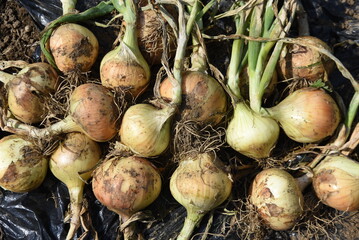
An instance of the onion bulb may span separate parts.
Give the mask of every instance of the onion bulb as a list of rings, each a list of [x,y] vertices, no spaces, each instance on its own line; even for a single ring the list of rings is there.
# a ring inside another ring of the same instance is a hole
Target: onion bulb
[[[166,150],[169,144],[171,131],[170,127],[171,119],[174,110],[169,107],[159,109],[149,104],[137,104],[128,108],[123,117],[120,129],[120,134],[121,142],[128,147],[135,153],[144,157],[153,157],[159,155]]]
[[[51,156],[49,165],[50,169],[54,176],[66,185],[68,189],[70,198],[70,227],[66,239],[69,240],[73,238],[80,224],[80,214],[82,206],[83,196],[83,192],[86,181],[91,178],[92,172],[100,160],[101,152],[99,145],[82,133],[69,133]]]
[[[250,201],[256,208],[260,216],[266,225],[273,229],[278,231],[287,230],[293,227],[303,212],[303,196],[299,186],[297,183],[295,178],[285,171],[277,168],[269,168],[271,169],[266,169],[257,174],[251,185],[250,194]]]
[[[7,83],[8,99],[8,103],[10,111],[16,118],[25,123],[30,124],[37,123],[43,120],[46,113],[46,110],[43,103],[44,97],[48,96],[56,90],[58,82],[58,76],[55,70],[47,63],[38,62],[38,63],[29,64],[18,73],[12,80]]]
[[[317,88],[308,87],[297,90],[292,93],[274,107],[266,109],[270,116],[279,122],[287,136],[295,141],[302,143],[310,143],[319,141],[333,134],[340,122],[340,112],[338,106],[334,100],[325,90]]]
[[[125,222],[134,214],[150,205],[160,194],[162,184],[161,177],[156,167],[147,160],[140,157],[131,156],[122,158],[116,157],[104,162],[94,171],[92,185],[93,192],[96,198],[105,206],[110,210],[118,214],[123,222]],[[133,223],[124,229],[124,239],[127,240],[134,239],[134,227]]]
[[[199,71],[187,71],[183,73],[182,82],[182,101],[183,105],[181,108],[181,118],[184,120],[189,120],[196,121],[202,124],[210,124],[215,125],[220,123],[226,112],[227,108],[227,100],[225,91],[217,81],[206,73]],[[173,98],[173,85],[170,79],[166,78],[160,85],[160,95],[166,100],[171,101]]]
[[[251,158],[264,158],[269,156],[271,151],[276,145],[279,135],[280,129],[276,121],[270,118],[261,116],[252,110],[244,102],[240,102],[235,105],[233,118],[230,121],[226,133],[226,141],[232,148],[242,154]]]
[[[359,210],[359,163],[345,156],[326,156],[314,169],[313,186],[317,196],[325,204],[340,211],[355,211]]]
[[[66,23],[56,28],[52,34],[49,40],[49,47],[52,54],[54,58],[56,64],[59,70],[65,73],[72,72],[76,70],[83,72],[89,71],[95,62],[97,58],[99,49],[99,44],[97,39],[91,31],[85,27],[74,23]]]
[[[211,153],[195,153],[187,156],[180,161],[170,180],[170,190],[172,195],[180,204],[186,208],[187,214],[183,227],[177,239],[180,240],[190,239],[191,236],[195,227],[201,220],[205,214],[214,209],[224,202],[230,195],[232,188],[232,182],[228,175],[224,170],[224,166],[220,159]]]
[[[330,74],[334,66],[332,61],[324,55],[317,51],[309,47],[296,44],[289,44],[282,50],[280,58],[278,62],[279,67],[278,67],[280,76],[284,79],[289,79],[296,78],[305,79],[312,82],[321,79],[326,81],[325,76]],[[318,38],[311,36],[303,36],[298,38],[298,40],[306,41],[316,46],[332,52],[331,48],[323,41]]]
[[[4,137],[0,141],[0,186],[4,189],[19,193],[30,191],[40,186],[46,177],[48,166],[48,160],[34,144],[25,137],[16,135],[9,135]]]

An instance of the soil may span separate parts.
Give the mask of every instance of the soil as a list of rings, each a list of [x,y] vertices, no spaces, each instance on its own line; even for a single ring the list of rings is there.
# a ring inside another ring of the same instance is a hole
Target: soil
[[[222,210],[213,212],[213,220],[211,231],[219,234],[208,234],[208,239],[217,240],[228,239],[283,239],[288,240],[317,239],[359,240],[359,216],[358,212],[344,214],[319,203],[315,197],[312,188],[305,191],[305,198],[308,208],[302,222],[291,231],[278,232],[259,226],[260,223],[255,221],[255,216],[251,220],[249,215],[236,213],[236,207],[243,208],[243,203],[234,201],[229,204],[225,215]],[[0,239],[21,239],[25,236],[29,239],[62,239],[67,229],[63,225],[62,218],[67,206],[68,200],[61,196],[68,194],[66,188],[50,175],[42,187],[32,193],[19,195],[0,191],[0,212],[4,217],[0,217]],[[356,79],[359,79],[359,35],[359,18],[358,14],[359,4],[358,0],[317,0],[309,1],[303,0],[303,4],[310,17],[309,21],[312,35],[319,37],[333,47],[334,53],[350,71]],[[39,27],[24,7],[17,0],[0,0],[0,60],[24,60],[28,62],[40,61],[39,44],[40,31]],[[149,224],[150,220],[139,225],[144,227],[144,235],[149,239],[168,240],[180,230],[185,214],[184,209],[175,202],[167,191],[152,205],[152,210],[158,212],[156,216],[160,219]],[[115,239],[115,236],[108,237],[111,232],[116,233],[119,222],[118,216],[109,211],[96,201],[89,187],[84,190],[88,200],[88,209],[97,216],[92,221],[100,236],[107,236],[106,239]],[[229,45],[217,42],[210,42],[208,46],[210,60],[218,59],[215,65],[223,74],[228,63],[230,50]],[[334,86],[339,94],[344,97],[344,102],[348,102],[351,91],[346,81],[337,70],[330,76],[334,80]],[[206,216],[198,231],[203,233],[210,218]],[[242,180],[234,184],[237,188],[248,185],[248,181]],[[219,26],[229,33],[234,29],[229,26]],[[105,33],[110,36],[108,43],[112,42],[116,34]],[[107,43],[102,55],[112,47]],[[20,214],[27,214],[28,218],[22,221],[17,222],[24,217]],[[253,231],[254,232],[241,232],[242,227]],[[234,153],[229,150],[225,155],[233,157]],[[238,189],[233,196],[242,196]],[[194,239],[200,239],[202,235],[200,234]],[[220,48],[224,51],[211,51]],[[168,180],[168,175],[163,177]],[[165,184],[164,189],[169,188]],[[55,203],[52,199],[57,199]],[[225,232],[229,233],[223,236]],[[358,155],[354,154],[358,159]]]

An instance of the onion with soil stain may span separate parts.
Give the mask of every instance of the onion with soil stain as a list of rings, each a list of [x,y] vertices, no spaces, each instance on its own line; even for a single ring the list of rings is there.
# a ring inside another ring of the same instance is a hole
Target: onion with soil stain
[[[115,157],[104,162],[96,169],[93,175],[92,187],[95,197],[106,207],[119,215],[123,223],[125,223],[136,213],[150,205],[160,194],[162,183],[161,177],[156,167],[147,160],[143,158],[132,156],[128,157]],[[136,239],[140,239],[141,234],[136,232],[136,228],[134,222],[130,222],[123,230],[124,238],[125,240]]]
[[[81,133],[68,133],[66,137],[60,144],[51,156],[49,164],[49,167],[54,176],[66,185],[68,189],[70,198],[69,209],[70,227],[66,239],[68,240],[73,239],[81,223],[80,218],[83,200],[83,192],[85,185],[92,175],[93,171],[100,160],[101,154],[100,146],[94,141],[90,139],[85,135]]]
[[[292,229],[303,212],[303,206],[304,202],[302,193],[300,187],[294,177],[282,169],[274,168],[269,168],[258,173],[252,183],[250,191],[250,202],[253,204],[266,225],[275,230],[280,231]]]
[[[359,208],[359,163],[345,156],[326,156],[314,169],[313,186],[316,194],[323,203],[331,207],[341,211],[357,211]]]
[[[20,193],[30,191],[40,186],[46,177],[48,166],[48,159],[40,150],[37,146],[24,136],[12,135],[3,137],[0,141],[0,186],[7,190]]]

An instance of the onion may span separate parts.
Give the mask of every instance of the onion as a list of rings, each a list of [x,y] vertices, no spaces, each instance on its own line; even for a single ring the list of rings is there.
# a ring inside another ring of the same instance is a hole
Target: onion
[[[191,236],[195,227],[201,220],[206,213],[214,209],[224,202],[230,195],[232,188],[232,183],[228,175],[224,170],[223,164],[213,153],[196,153],[187,156],[180,161],[179,165],[172,175],[170,182],[170,190],[173,197],[182,205],[186,208],[187,214],[183,227],[177,239],[180,240],[190,239]]]
[[[305,79],[309,81],[315,81],[320,79],[325,80],[326,76],[330,74],[334,66],[332,61],[328,58],[317,51],[306,46],[302,46],[297,44],[290,44],[283,49],[278,63],[279,67],[278,66],[279,75],[284,79],[289,79],[296,78]],[[323,41],[318,38],[311,36],[302,36],[297,39],[313,44],[318,47],[325,49],[332,52],[331,48]]]
[[[325,204],[340,211],[355,211],[359,210],[359,163],[345,156],[328,156],[318,164],[314,169],[313,186],[317,196]]]
[[[40,186],[46,177],[48,166],[48,160],[36,146],[24,136],[12,135],[4,136],[0,141],[0,186],[7,190],[20,193],[30,191]]]
[[[149,104],[137,104],[128,108],[123,117],[120,129],[120,134],[121,142],[128,147],[135,153],[144,157],[153,157],[159,155],[166,150],[170,142],[171,126],[171,117],[173,114],[174,109],[166,107],[161,109],[159,109]]]
[[[288,137],[298,142],[305,143],[317,142],[333,134],[337,127],[340,121],[340,112],[336,103],[332,97],[322,89],[309,87],[296,90],[274,107],[267,109],[268,114],[278,121]]]
[[[56,90],[58,83],[58,76],[55,70],[49,64],[40,62],[28,65],[19,72],[16,77],[7,83],[8,101],[9,108],[13,115],[22,122],[30,124],[37,123],[43,120],[46,113],[43,102],[45,97],[48,96]]]
[[[118,4],[122,6],[122,8],[118,10],[123,14],[124,18],[123,20],[126,25],[126,30],[120,45],[105,55],[100,64],[100,76],[102,84],[106,87],[115,89],[120,88],[130,92],[135,97],[139,96],[148,86],[150,78],[150,69],[147,62],[143,57],[139,49],[137,40],[136,21],[137,19],[136,8],[133,2],[129,2],[128,6],[122,2]]]
[[[150,205],[160,194],[162,182],[161,177],[156,167],[151,164],[150,162],[143,158],[132,156],[122,158],[116,157],[102,163],[94,172],[92,184],[93,192],[96,198],[105,206],[110,210],[118,214],[123,222],[125,222],[134,214]],[[124,229],[124,239],[135,239],[134,227],[133,222]]]
[[[188,71],[183,73],[182,82],[182,101],[184,106],[181,109],[181,118],[184,120],[190,120],[198,122],[201,124],[210,124],[215,125],[220,123],[226,112],[227,108],[227,100],[225,91],[217,81],[206,73],[198,71]],[[162,97],[170,102],[173,98],[173,85],[170,79],[166,78],[160,85],[160,94]]]
[[[258,212],[265,223],[271,228],[278,231],[287,230],[293,227],[303,212],[303,204],[304,202],[302,193],[295,179],[290,174],[283,170],[275,168],[271,168],[262,171],[257,175],[252,183],[250,191],[250,202],[256,207]]]
[[[252,110],[244,102],[240,102],[235,105],[233,118],[229,122],[226,133],[226,141],[231,147],[240,153],[251,158],[264,158],[269,156],[271,151],[276,145],[279,135],[280,129],[276,121],[270,118],[261,116]]]
[[[66,239],[68,240],[73,238],[80,224],[80,214],[82,206],[83,196],[83,192],[86,181],[91,178],[92,172],[100,160],[101,152],[99,145],[82,133],[69,133],[51,156],[49,164],[50,169],[54,176],[66,185],[69,191],[70,201],[69,205],[71,221],[69,230]]]
[[[95,62],[97,58],[99,49],[99,44],[97,39],[93,33],[85,27],[74,23],[67,23],[62,25],[55,29],[51,36],[49,40],[49,47],[54,59],[57,66],[60,71],[67,73],[77,70],[84,72],[89,71]]]

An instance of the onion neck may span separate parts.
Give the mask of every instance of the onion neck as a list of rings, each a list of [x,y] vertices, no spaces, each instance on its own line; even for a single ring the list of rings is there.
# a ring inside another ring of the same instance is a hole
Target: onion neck
[[[187,240],[191,239],[192,234],[195,228],[200,222],[204,216],[205,214],[204,212],[200,213],[199,211],[191,210],[187,209],[187,216],[186,216],[184,224],[180,233],[177,238],[177,240]]]
[[[81,184],[81,186],[75,187],[71,187],[67,190],[69,190],[70,202],[70,212],[71,216],[70,223],[70,228],[67,235],[66,240],[71,240],[75,236],[76,232],[80,225],[81,224],[80,219],[81,211],[82,207],[83,195],[84,184]]]
[[[303,175],[302,176],[295,179],[302,193],[304,190],[304,189],[312,183],[312,177],[313,177],[311,173],[307,173]]]
[[[40,129],[35,130],[37,131],[30,132],[30,134],[34,137],[38,137],[42,138],[49,137],[63,133],[76,132],[83,132],[83,129],[76,123],[71,115],[68,116],[62,120],[53,124],[46,128]]]
[[[9,82],[17,76],[15,76],[14,75],[1,71],[0,71],[0,81],[6,85]]]
[[[69,13],[75,13],[76,11],[75,5],[76,7],[77,0],[61,0],[63,12],[63,15],[65,15]]]

